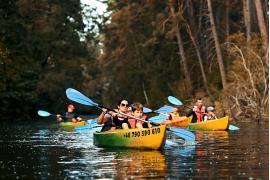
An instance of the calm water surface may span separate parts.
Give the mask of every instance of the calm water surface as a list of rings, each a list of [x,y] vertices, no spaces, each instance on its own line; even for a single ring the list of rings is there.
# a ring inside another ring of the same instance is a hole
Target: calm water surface
[[[115,179],[144,179],[148,178],[167,179],[205,179],[209,178],[214,179],[269,179],[269,149],[268,124],[258,124],[245,122],[237,125],[241,128],[240,131],[232,132],[221,131],[217,132],[195,132],[197,141],[196,145],[183,144],[182,140],[174,137],[168,133],[168,140],[163,151],[114,150],[98,148],[93,145],[92,136],[92,132],[67,132],[59,129],[56,124],[52,125],[45,121],[19,125],[21,124],[1,124],[0,139],[0,179],[102,179],[106,178]]]

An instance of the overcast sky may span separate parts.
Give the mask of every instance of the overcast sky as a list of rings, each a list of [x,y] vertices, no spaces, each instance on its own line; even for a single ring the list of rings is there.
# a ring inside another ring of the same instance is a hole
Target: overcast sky
[[[104,14],[105,10],[106,12],[107,5],[98,1],[99,0],[80,0],[81,4],[85,4],[90,5],[90,8],[94,8],[95,6],[97,8],[97,12],[99,15]],[[86,26],[85,28],[85,32],[86,32],[88,28],[92,25],[91,19],[87,19],[87,17],[83,17],[83,21]],[[85,36],[88,34],[79,32],[80,40],[83,41],[85,40]],[[96,30],[98,33],[98,30],[96,26]]]
[[[91,6],[92,7],[97,7],[97,10],[98,14],[103,14],[105,11],[107,6],[103,3],[100,2],[96,0],[81,0],[82,5],[83,4],[87,4]]]

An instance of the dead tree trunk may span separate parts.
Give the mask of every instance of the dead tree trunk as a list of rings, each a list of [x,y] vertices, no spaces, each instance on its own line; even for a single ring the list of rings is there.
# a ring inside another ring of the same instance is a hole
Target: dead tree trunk
[[[247,42],[249,42],[251,38],[251,21],[250,6],[250,0],[243,0],[243,15],[246,28],[246,34]]]
[[[261,34],[263,37],[265,41],[264,42],[267,49],[268,49],[268,33],[266,27],[265,20],[263,12],[262,4],[261,0],[254,0],[255,5],[257,14],[258,21],[259,27]]]
[[[191,95],[192,88],[191,85],[192,84],[191,81],[190,75],[188,71],[188,68],[184,50],[183,45],[183,44],[179,27],[178,20],[176,18],[175,12],[172,0],[170,0],[169,5],[170,10],[173,20],[175,28],[175,33],[177,40],[179,52],[180,58],[180,63],[182,66],[184,73],[185,81],[186,91],[188,95]]]
[[[198,58],[200,68],[203,80],[204,86],[208,94],[208,95],[212,95],[209,92],[207,84],[208,84],[204,68],[201,55],[200,49],[198,44],[196,32],[198,32],[198,29],[196,24],[194,20],[194,14],[192,1],[186,1],[186,2],[188,17],[189,24],[185,25],[187,26],[187,33],[188,33],[193,44],[195,48],[196,54]]]
[[[229,22],[230,18],[229,16],[230,14],[230,8],[229,4],[230,6],[230,1],[228,0],[226,2],[226,11],[225,12],[226,24],[225,29],[226,29],[225,33],[226,31],[226,37],[228,37],[230,32],[230,25],[229,27],[230,20]]]
[[[217,55],[217,59],[219,66],[220,73],[222,82],[223,89],[226,85],[226,75],[223,61],[222,56],[221,50],[218,37],[214,20],[212,6],[211,0],[207,0],[208,8],[209,12],[209,16],[211,25],[211,28],[213,35],[215,46],[216,51]]]

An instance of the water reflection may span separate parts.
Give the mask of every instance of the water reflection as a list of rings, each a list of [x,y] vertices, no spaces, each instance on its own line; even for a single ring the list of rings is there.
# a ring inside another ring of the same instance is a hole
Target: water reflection
[[[169,134],[165,148],[162,152],[158,151],[149,151],[104,149],[98,148],[93,145],[93,131],[83,132],[85,133],[68,132],[60,130],[54,126],[35,125],[14,126],[13,124],[9,126],[0,126],[0,179],[13,179],[17,178],[32,179],[52,179],[56,177],[60,179],[70,179],[74,178],[85,179],[104,179],[108,178],[119,179],[127,178],[142,179],[148,178],[169,179],[197,178],[214,179],[268,179],[269,156],[268,152],[268,126],[264,126],[260,125],[250,128],[250,124],[241,124],[241,131],[233,132],[222,131],[208,132],[195,132],[198,143],[192,146],[184,144],[183,140],[177,138]]]
[[[164,177],[166,173],[166,171],[165,156],[159,151],[119,151],[115,157],[115,159],[111,161],[113,164],[114,168],[116,171],[114,178],[119,179],[123,179],[128,177],[133,178],[153,178]]]

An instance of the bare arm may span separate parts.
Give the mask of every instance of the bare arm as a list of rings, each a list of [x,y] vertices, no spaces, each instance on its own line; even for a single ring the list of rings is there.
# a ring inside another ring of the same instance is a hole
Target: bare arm
[[[97,120],[98,125],[99,124],[103,124],[104,122],[103,123],[105,114],[102,110],[102,112],[99,116]]]

